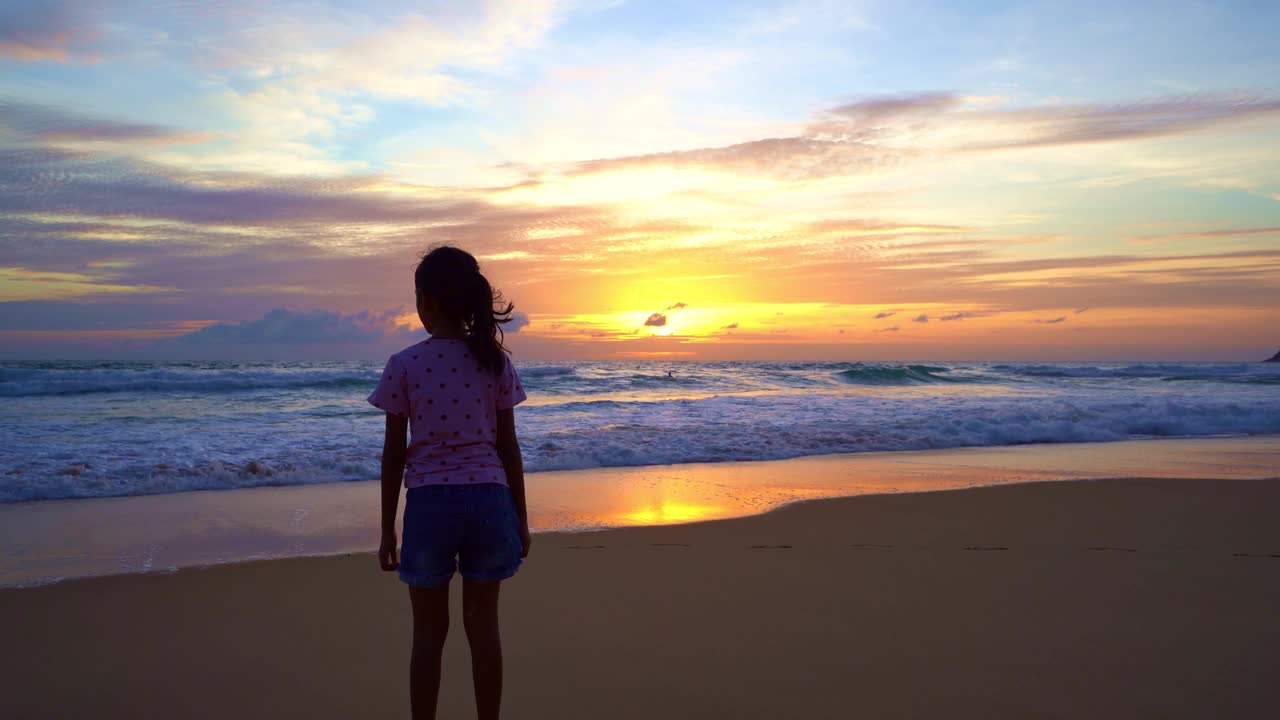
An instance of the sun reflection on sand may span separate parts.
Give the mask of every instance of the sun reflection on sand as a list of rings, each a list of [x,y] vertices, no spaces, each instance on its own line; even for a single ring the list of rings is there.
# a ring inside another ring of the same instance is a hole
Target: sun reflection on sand
[[[706,505],[698,505],[669,501],[664,501],[632,511],[624,512],[618,515],[618,519],[626,524],[638,524],[642,525],[680,523],[711,519],[725,515],[726,509],[718,506]]]

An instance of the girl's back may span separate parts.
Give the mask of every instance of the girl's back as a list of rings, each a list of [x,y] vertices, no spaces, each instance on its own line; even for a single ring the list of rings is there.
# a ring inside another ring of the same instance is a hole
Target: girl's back
[[[404,485],[408,489],[433,484],[487,483],[507,484],[506,472],[497,451],[497,417],[499,411],[509,409],[527,398],[510,361],[505,358],[502,372],[496,375],[480,365],[464,341],[453,339],[428,339],[400,351],[389,359],[378,386],[369,397],[370,403],[388,413],[409,419],[410,439],[407,449]]]

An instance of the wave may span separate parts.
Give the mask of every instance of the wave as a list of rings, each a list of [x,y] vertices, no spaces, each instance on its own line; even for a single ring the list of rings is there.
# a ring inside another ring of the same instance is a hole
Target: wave
[[[161,368],[122,370],[44,370],[7,368],[0,376],[0,397],[48,396],[117,393],[171,392],[214,393],[274,389],[331,388],[372,388],[378,379],[379,371],[323,370],[193,370]]]
[[[897,366],[856,364],[855,366],[837,372],[836,376],[845,383],[864,385],[906,385],[961,382],[971,381],[966,378],[944,376],[950,369],[945,367],[925,365],[913,365]]]
[[[884,387],[971,383],[1021,386],[1036,381],[1047,383],[1124,381],[1215,382],[1256,385],[1280,385],[1280,368],[1250,364],[1002,364],[795,363],[674,363],[658,365],[639,363],[603,362],[595,363],[519,363],[517,367],[528,391],[552,396],[630,393],[785,391],[857,386]],[[26,397],[128,393],[187,393],[210,394],[265,390],[316,389],[356,395],[375,384],[382,364],[353,362],[304,364],[168,363],[35,363],[0,365],[0,397]]]
[[[1280,405],[1264,401],[1150,398],[1135,400],[1101,397],[1074,399],[983,398],[961,404],[902,401],[852,404],[835,396],[796,398],[792,406],[751,412],[749,404],[728,396],[684,403],[685,423],[666,425],[671,413],[619,414],[607,425],[529,433],[524,446],[526,468],[533,470],[564,470],[614,466],[767,460],[822,454],[1039,444],[1102,442],[1148,438],[1235,436],[1280,433]]]
[[[561,378],[574,375],[576,374],[576,368],[572,366],[537,366],[521,367],[517,366],[518,372],[522,378]]]
[[[20,482],[0,481],[0,502],[17,502],[54,499],[112,497],[240,488],[318,484],[372,479],[376,474],[368,462],[325,462],[319,453],[315,462],[265,461],[232,462],[213,459],[197,459],[185,465],[162,463],[135,463],[124,467],[107,465],[98,459],[65,462],[53,473],[22,473],[15,477]]]
[[[1216,380],[1230,381],[1242,378],[1251,382],[1256,378],[1280,380],[1280,371],[1255,364],[1199,364],[1195,365],[1154,363],[1116,366],[1060,365],[1015,365],[1007,364],[993,365],[992,369],[1022,376],[1046,378],[1109,379],[1137,379]]]
[[[1164,377],[1162,381],[1175,382],[1219,382],[1268,385],[1280,385],[1280,373],[1274,374],[1259,374],[1232,376],[1189,375]]]
[[[518,420],[525,467],[529,472],[600,467],[780,459],[807,455],[1042,443],[1100,442],[1151,437],[1192,437],[1280,433],[1280,405],[1273,390],[1238,385],[1207,388],[1190,396],[1164,391],[1144,395],[1103,389],[1042,394],[980,394],[947,397],[942,403],[933,395],[886,393],[872,396],[839,392],[781,393],[623,402],[604,400],[524,407]],[[378,475],[378,447],[382,437],[382,417],[355,398],[348,413],[333,405],[330,414],[318,414],[315,408],[227,416],[215,422],[208,415],[180,424],[200,432],[175,432],[172,418],[140,418],[135,422],[35,416],[5,430],[12,442],[0,446],[0,502],[77,497],[93,497],[375,479]]]
[[[816,363],[648,363],[644,362],[518,363],[532,402],[520,407],[518,421],[526,469],[533,471],[616,466],[773,459],[831,453],[1067,442],[1095,442],[1139,438],[1280,433],[1280,368],[1250,364]],[[382,362],[284,363],[62,363],[0,364],[0,502],[333,482],[376,478],[384,421],[363,399],[381,371]]]

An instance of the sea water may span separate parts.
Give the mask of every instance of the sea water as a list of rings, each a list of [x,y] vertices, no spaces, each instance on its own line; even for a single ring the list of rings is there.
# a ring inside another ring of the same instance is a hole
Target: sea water
[[[1178,437],[1237,436],[1280,432],[1280,365],[1193,363],[1115,363],[603,362],[521,362],[515,362],[530,399],[516,411],[526,471],[774,459],[837,453]],[[378,475],[384,416],[364,401],[379,377],[383,362],[170,363],[162,362],[0,362],[0,502],[151,494],[270,485],[292,485],[375,479]]]

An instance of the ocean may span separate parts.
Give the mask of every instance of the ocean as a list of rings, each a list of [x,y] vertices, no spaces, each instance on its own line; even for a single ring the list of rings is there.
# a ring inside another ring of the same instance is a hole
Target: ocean
[[[779,459],[822,454],[1182,437],[1217,437],[1280,433],[1280,365],[1211,363],[1124,363],[592,362],[515,362],[530,399],[516,411],[526,471]],[[364,402],[383,367],[380,362],[0,362],[0,502],[138,495],[261,486],[330,483],[378,478],[383,414]]]

